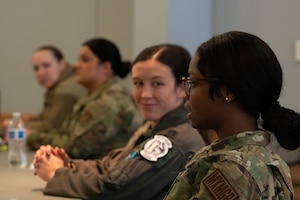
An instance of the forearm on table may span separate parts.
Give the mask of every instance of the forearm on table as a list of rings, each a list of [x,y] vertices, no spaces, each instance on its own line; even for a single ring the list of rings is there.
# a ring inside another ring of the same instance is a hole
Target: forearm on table
[[[69,197],[81,198],[86,199],[94,198],[102,189],[103,185],[98,174],[94,172],[85,173],[81,171],[76,170],[66,167],[56,170],[55,175],[47,184],[44,191],[44,194],[51,195]]]

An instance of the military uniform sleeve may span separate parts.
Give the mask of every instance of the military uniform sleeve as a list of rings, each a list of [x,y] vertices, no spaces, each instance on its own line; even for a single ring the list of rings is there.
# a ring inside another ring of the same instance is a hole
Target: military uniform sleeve
[[[25,125],[29,128],[34,130],[38,132],[42,132],[46,130],[60,128],[61,125],[64,120],[72,110],[72,108],[75,103],[77,99],[76,97],[68,94],[58,94],[54,96],[51,109],[50,109],[39,118],[35,120],[30,121]]]
[[[70,140],[66,141],[69,145],[64,146],[72,158],[83,158],[87,159],[92,158],[100,158],[105,155],[111,150],[125,145],[132,133],[126,132],[127,127],[131,125],[134,113],[136,108],[130,97],[118,92],[114,94],[104,94],[98,99],[87,104],[81,114],[80,119],[74,126],[72,133],[70,133]]]
[[[61,168],[56,170],[55,175],[47,184],[43,194],[59,196],[79,198],[86,199],[94,199],[96,194],[105,188],[102,181],[104,176],[100,174],[97,168],[97,161],[89,161],[77,160],[75,165],[77,169],[76,170],[69,168]]]
[[[44,103],[45,103],[50,105],[46,105],[37,118],[28,123],[27,125],[29,128],[39,132],[47,131],[50,129],[56,129],[60,128],[65,118],[71,113],[73,106],[78,99],[80,97],[86,93],[85,88],[76,82],[75,76],[71,76],[58,83],[58,84],[55,88],[48,90],[46,94]]]
[[[202,181],[201,181],[199,193],[195,195],[197,198],[201,199],[205,197],[208,199],[226,199],[230,200],[237,199],[260,199],[263,195],[260,190],[258,185],[249,172],[240,165],[236,163],[229,161],[219,163],[215,163],[213,166],[204,177]]]
[[[211,167],[209,163],[202,161],[193,163],[192,165],[188,165],[185,171],[178,176],[168,195],[164,200],[170,200],[201,199],[213,200],[222,199],[226,199],[230,200],[239,199],[260,199],[261,195],[259,191],[256,187],[249,187],[248,183],[253,181],[249,173],[246,171],[243,172],[240,167],[236,163],[228,162],[218,163],[214,163]]]
[[[264,197],[268,197],[272,199],[286,199],[284,191],[286,186],[281,184],[284,182],[282,182],[275,178],[273,173],[277,170],[273,171],[270,168],[263,166],[259,169],[259,163],[254,160],[248,162],[248,170],[244,166],[232,161],[228,160],[224,160],[213,164],[209,171],[205,175],[201,181],[197,192],[190,198],[201,199],[226,199],[230,200],[237,199],[249,199],[258,200]],[[255,166],[252,169],[251,165]],[[268,182],[268,185],[264,184]]]
[[[78,166],[78,170],[75,171],[68,168],[63,168],[56,171],[55,177],[49,181],[45,189],[45,194],[56,195],[68,197],[74,197],[86,199],[94,199],[97,197],[100,199],[162,199],[170,185],[178,173],[182,168],[187,159],[189,153],[183,154],[177,149],[176,144],[165,156],[164,156],[156,161],[150,161],[139,155],[139,153],[135,154],[142,146],[138,146],[128,157],[122,157],[119,162],[117,162],[115,166],[109,168],[104,172],[98,169],[102,169],[101,163],[92,162],[92,167],[82,163],[75,162],[76,166]]]

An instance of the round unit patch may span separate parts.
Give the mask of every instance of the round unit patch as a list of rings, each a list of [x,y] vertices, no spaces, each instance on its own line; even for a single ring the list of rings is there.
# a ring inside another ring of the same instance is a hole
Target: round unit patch
[[[165,136],[161,135],[155,135],[154,138],[146,142],[144,146],[144,149],[140,151],[140,154],[146,159],[150,161],[157,161],[158,159],[159,158],[164,157],[168,152],[171,147],[172,149],[172,144],[170,140]]]

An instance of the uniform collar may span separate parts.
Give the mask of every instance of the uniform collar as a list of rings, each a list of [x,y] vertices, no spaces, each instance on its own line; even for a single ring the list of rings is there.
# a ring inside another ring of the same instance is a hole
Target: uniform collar
[[[114,85],[119,85],[118,82],[118,78],[114,76],[115,77],[113,77],[109,79],[104,83],[98,86],[98,88],[92,92],[93,93],[88,94],[80,99],[77,104],[78,104],[80,108],[81,106],[86,104],[86,102],[88,102],[94,99],[98,99],[103,93],[105,91],[112,87]]]
[[[161,119],[157,124],[156,126],[151,129],[151,132],[154,133],[158,132],[173,126],[176,125],[185,123],[189,121],[187,117],[188,111],[182,104],[182,105],[177,108],[176,109],[171,111],[161,118]]]
[[[105,91],[113,85],[117,84],[118,80],[119,79],[115,76],[113,76],[113,77],[109,79],[105,82],[104,83],[99,85],[97,89],[95,90],[90,94],[88,96],[92,98],[99,95],[100,94],[104,92],[102,91]]]
[[[57,85],[60,85],[58,84],[74,74],[74,69],[68,64],[67,63],[66,69],[63,71],[62,71],[58,80],[49,90],[54,90],[54,87],[55,89]]]
[[[210,148],[214,151],[220,150],[223,149],[232,150],[240,148],[243,146],[247,145],[251,145],[266,146],[270,141],[270,133],[262,131],[263,130],[258,130],[256,131],[252,131],[242,132],[236,135],[231,136],[215,142],[210,145]]]

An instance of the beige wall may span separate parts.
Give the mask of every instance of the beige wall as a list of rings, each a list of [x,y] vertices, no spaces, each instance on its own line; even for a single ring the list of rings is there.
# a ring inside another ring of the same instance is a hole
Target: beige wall
[[[95,36],[95,1],[69,0],[51,0],[47,1],[35,0],[1,0],[0,3],[0,79],[0,85],[2,100],[1,104],[3,112],[21,111],[22,112],[38,112],[42,106],[43,90],[36,82],[31,68],[30,57],[35,48],[44,44],[51,44],[56,45],[62,49],[65,54],[67,59],[73,62],[76,60],[78,50],[81,43],[88,38]]]
[[[104,37],[113,41],[119,46],[123,59],[132,61],[138,52],[147,45],[154,44],[160,42],[166,41],[166,0],[155,0],[151,1],[129,0],[124,1],[116,0],[91,0],[87,1],[77,0],[53,0],[49,1],[31,0],[22,1],[12,0],[0,0],[0,39],[1,43],[0,48],[1,55],[0,64],[0,72],[1,108],[2,112],[11,112],[15,111],[35,113],[41,109],[42,105],[44,90],[37,83],[32,72],[30,58],[34,49],[41,45],[50,44],[58,46],[64,53],[68,61],[75,63],[80,45],[86,40],[95,36]],[[130,74],[124,82],[130,88],[131,85]],[[155,31],[153,27],[157,28]]]
[[[41,109],[44,91],[36,82],[31,69],[30,58],[35,48],[44,44],[54,44],[61,48],[70,62],[76,62],[79,48],[83,41],[96,36],[105,37],[116,42],[120,48],[123,59],[132,61],[141,50],[147,46],[163,42],[178,43],[186,47],[193,53],[196,47],[212,35],[232,29],[249,31],[260,36],[267,41],[274,50],[283,66],[284,74],[284,90],[281,98],[283,105],[300,111],[298,86],[297,82],[300,71],[299,63],[293,61],[293,49],[294,41],[300,39],[300,28],[296,20],[300,17],[300,2],[295,0],[284,2],[280,0],[267,0],[263,2],[259,0],[248,1],[232,0],[221,1],[201,0],[191,0],[187,1],[179,0],[72,0],[0,0],[0,74],[1,106],[3,112],[37,112]],[[131,86],[130,75],[126,81],[126,85]]]
[[[97,2],[96,13],[97,19],[96,29],[97,35],[108,38],[114,41],[120,48],[121,53],[124,60],[132,60],[134,56],[133,54],[133,50],[132,46],[133,42],[133,14],[134,16],[133,9],[133,0],[119,1],[121,0],[99,0]]]
[[[134,25],[134,30],[133,34],[134,38],[133,45],[133,51],[135,56],[143,49],[148,46],[159,43],[166,42],[168,37],[167,36],[168,32],[167,31],[167,24],[169,19],[167,17],[167,0],[150,0],[152,1],[144,0],[134,0],[134,17],[133,21]]]
[[[285,1],[279,0],[267,0],[263,1],[259,0],[253,0],[249,1],[245,0],[228,0],[224,1],[214,1],[213,10],[213,33],[216,34],[231,30],[236,30],[250,32],[260,37],[267,42],[274,51],[283,69],[283,89],[280,99],[281,105],[300,112],[300,94],[299,89],[300,63],[294,61],[294,45],[295,41],[300,39],[300,28],[299,24],[300,12],[300,1],[296,0]]]

